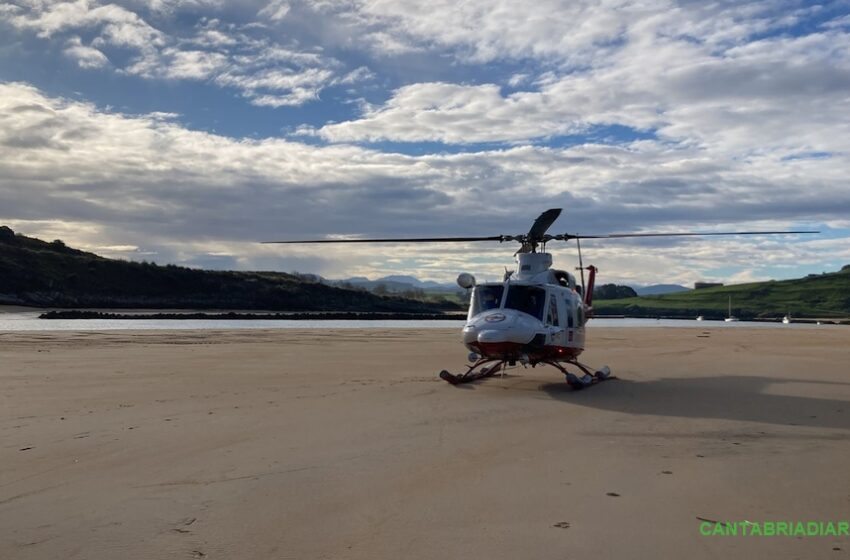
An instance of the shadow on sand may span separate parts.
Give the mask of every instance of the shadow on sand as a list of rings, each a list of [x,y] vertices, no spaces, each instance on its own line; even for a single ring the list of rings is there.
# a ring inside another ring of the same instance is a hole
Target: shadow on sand
[[[538,388],[554,399],[576,405],[631,414],[692,418],[721,419],[774,424],[850,430],[850,400],[846,399],[771,394],[767,392],[770,387],[790,383],[798,386],[804,391],[815,385],[850,386],[850,383],[805,380],[793,381],[754,376],[730,375],[721,377],[669,378],[647,381],[632,381],[624,379],[615,379],[582,391],[574,391],[565,383],[545,383]]]

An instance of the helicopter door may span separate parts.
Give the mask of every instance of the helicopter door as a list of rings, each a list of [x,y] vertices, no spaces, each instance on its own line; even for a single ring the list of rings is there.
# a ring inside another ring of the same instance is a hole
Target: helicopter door
[[[565,308],[565,315],[564,326],[566,329],[566,341],[571,345],[574,341],[577,323],[575,299],[568,295],[564,300]]]
[[[551,344],[559,346],[563,346],[566,340],[564,327],[560,319],[559,307],[558,302],[558,298],[556,293],[550,293],[548,309],[546,316],[546,324],[549,328],[551,339]]]

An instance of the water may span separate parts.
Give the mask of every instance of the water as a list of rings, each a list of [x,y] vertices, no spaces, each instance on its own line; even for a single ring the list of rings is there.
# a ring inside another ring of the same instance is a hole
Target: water
[[[609,327],[667,327],[704,329],[725,328],[733,328],[798,329],[825,328],[837,326],[832,324],[818,325],[810,323],[796,323],[784,324],[779,321],[772,322],[748,321],[726,322],[722,320],[705,320],[701,321],[682,319],[645,319],[639,318],[603,319],[589,319],[588,327],[602,328]]]
[[[464,321],[423,321],[334,320],[224,320],[214,319],[204,320],[188,319],[184,320],[158,319],[57,319],[46,320],[37,318],[43,311],[28,312],[0,313],[0,332],[9,331],[96,331],[119,330],[190,330],[207,329],[211,330],[252,329],[333,329],[442,328],[463,328]]]
[[[90,331],[135,330],[258,329],[428,329],[436,328],[461,329],[465,321],[389,320],[383,321],[361,320],[177,320],[137,319],[131,320],[109,319],[44,320],[37,318],[42,310],[0,313],[0,332],[21,331]],[[602,319],[590,319],[589,328],[632,327],[670,327],[708,329],[749,328],[808,329],[827,328],[835,326],[797,323],[786,325],[779,322],[751,322],[743,321],[728,323],[721,321],[668,320],[626,318],[622,319]]]

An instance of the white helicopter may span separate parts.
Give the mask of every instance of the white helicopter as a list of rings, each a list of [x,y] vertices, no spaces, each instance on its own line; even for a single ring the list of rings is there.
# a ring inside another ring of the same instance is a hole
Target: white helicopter
[[[816,231],[749,231],[727,232],[637,233],[594,235],[564,234],[552,235],[545,233],[559,216],[563,210],[554,208],[541,213],[527,234],[478,237],[348,239],[330,239],[265,242],[270,243],[431,243],[496,241],[500,242],[515,241],[522,245],[515,255],[517,271],[506,271],[503,282],[477,283],[471,274],[461,273],[457,280],[459,287],[472,290],[467,320],[462,337],[472,363],[464,373],[455,375],[443,369],[439,376],[453,385],[491,376],[518,362],[524,366],[551,365],[565,374],[567,383],[575,389],[580,389],[611,377],[611,370],[606,366],[594,371],[576,358],[584,351],[586,323],[593,314],[592,300],[597,267],[583,266],[580,243],[582,239],[604,239],[650,237],[800,234],[820,233]],[[577,244],[581,285],[577,285],[576,276],[566,271],[552,268],[552,255],[545,252],[546,242],[575,240]],[[567,365],[580,369],[580,375],[567,371]],[[589,275],[585,285],[585,269]]]

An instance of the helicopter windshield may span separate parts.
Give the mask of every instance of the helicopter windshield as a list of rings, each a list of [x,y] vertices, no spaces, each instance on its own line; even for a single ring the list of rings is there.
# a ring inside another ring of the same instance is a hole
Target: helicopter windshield
[[[544,289],[534,286],[510,285],[504,307],[517,310],[533,316],[539,320],[543,318],[544,305],[546,298],[546,293]]]
[[[504,289],[504,285],[481,285],[475,287],[473,291],[470,316],[474,316],[484,311],[500,307]]]

